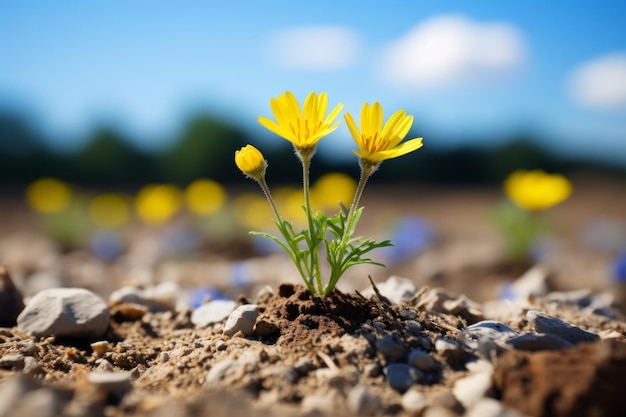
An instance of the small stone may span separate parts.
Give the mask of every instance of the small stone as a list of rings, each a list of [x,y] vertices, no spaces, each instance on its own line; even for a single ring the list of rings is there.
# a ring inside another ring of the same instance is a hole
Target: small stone
[[[24,369],[25,363],[25,356],[19,353],[13,353],[11,354],[6,354],[0,358],[0,368],[5,369],[16,370],[20,370]]]
[[[231,313],[224,327],[223,333],[226,335],[231,336],[240,331],[245,337],[252,336],[255,323],[258,316],[258,306],[255,304],[247,304],[238,307]]]
[[[240,367],[237,361],[230,359],[225,359],[220,362],[216,363],[209,371],[206,378],[206,383],[211,384],[216,384],[220,382],[229,376],[235,373],[235,371]]]
[[[97,372],[88,374],[88,381],[97,388],[110,394],[120,395],[121,396],[132,389],[130,378],[130,374],[127,372]]]
[[[461,366],[464,352],[462,347],[455,341],[447,338],[440,337],[435,340],[435,350],[445,358],[448,363],[452,366]]]
[[[118,322],[127,322],[140,320],[148,311],[147,307],[143,305],[134,303],[122,303],[111,306],[110,313],[114,320]]]
[[[348,394],[347,399],[347,405],[349,410],[356,415],[360,415],[369,416],[374,415],[381,409],[381,402],[380,398],[372,393],[365,384],[360,383],[353,387]]]
[[[102,357],[108,352],[112,349],[112,347],[108,341],[99,341],[92,343],[90,346],[96,358],[100,358]]]
[[[420,371],[410,365],[402,363],[392,363],[387,365],[385,369],[388,383],[390,387],[401,393],[403,393],[409,389],[412,385],[422,379],[422,375]]]
[[[411,387],[402,397],[401,403],[404,410],[412,414],[417,414],[427,406],[426,398],[423,393]]]
[[[81,288],[54,288],[41,291],[32,297],[17,319],[17,325],[19,329],[36,337],[45,337],[49,336],[77,338],[101,337],[106,331],[110,322],[110,315],[105,302],[91,291]]]
[[[393,335],[387,335],[376,341],[375,345],[377,350],[384,356],[387,361],[392,362],[399,362],[405,359],[407,354],[407,350],[403,344],[397,341]]]
[[[466,413],[464,417],[524,417],[519,412],[508,410],[502,405],[502,403],[492,398],[484,397],[474,404]]]
[[[221,322],[229,317],[232,312],[237,308],[237,302],[230,300],[214,300],[199,307],[194,310],[191,316],[191,322],[198,328],[203,328],[208,326],[208,325]]]
[[[381,295],[385,297],[394,304],[400,304],[404,301],[414,296],[417,292],[417,287],[415,283],[409,279],[396,276],[392,276],[385,281],[386,282],[376,284],[377,287]],[[370,287],[362,291],[362,294],[367,297],[371,297],[375,294],[374,289]]]
[[[430,372],[438,370],[439,366],[437,362],[426,352],[419,349],[415,349],[409,354],[407,362],[411,365],[423,372]]]
[[[555,317],[546,315],[534,310],[527,311],[526,317],[534,331],[541,333],[551,334],[559,337],[574,345],[584,342],[591,342],[599,340],[600,338],[597,334],[591,333]]]
[[[465,408],[469,408],[480,400],[492,388],[492,377],[491,379],[492,372],[479,372],[460,379],[455,382],[453,390],[454,395]]]
[[[529,297],[537,297],[547,295],[550,289],[548,282],[549,274],[543,266],[534,266],[527,271],[509,286],[509,297],[514,298],[526,299]]]
[[[144,305],[146,301],[143,295],[143,291],[137,287],[129,286],[125,286],[114,291],[110,294],[108,299],[109,305],[115,305],[125,303],[140,304]]]
[[[574,345],[563,339],[552,334],[536,333],[526,333],[507,340],[507,344],[518,350],[531,351],[553,350],[557,350],[568,347],[572,347]]]

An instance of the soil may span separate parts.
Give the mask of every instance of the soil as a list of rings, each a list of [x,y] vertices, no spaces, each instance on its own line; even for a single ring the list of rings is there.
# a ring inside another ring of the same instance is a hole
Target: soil
[[[494,298],[503,280],[518,276],[528,267],[498,262],[498,256],[490,252],[480,262],[460,264],[449,261],[460,242],[479,242],[464,256],[475,260],[479,244],[492,235],[469,221],[448,215],[458,209],[458,202],[479,201],[465,204],[465,215],[475,216],[494,201],[493,195],[470,198],[462,192],[452,202],[448,195],[423,202],[421,206],[441,231],[443,241],[417,261],[409,260],[392,265],[385,274],[395,273],[411,277],[420,289],[412,298],[395,305],[380,294],[364,295],[353,287],[365,288],[363,271],[358,271],[358,278],[347,277],[344,286],[327,297],[314,297],[301,285],[279,279],[264,290],[262,285],[221,289],[224,294],[234,294],[239,304],[257,303],[259,312],[254,333],[246,338],[239,333],[232,337],[223,334],[223,323],[197,329],[191,321],[191,309],[151,311],[134,304],[111,305],[112,321],[106,336],[95,340],[37,339],[11,326],[0,328],[0,416],[147,416],[162,417],[283,415],[287,416],[362,415],[407,416],[469,416],[471,412],[452,395],[456,382],[472,374],[469,364],[487,362],[493,365],[492,387],[484,396],[504,405],[506,416],[626,416],[626,397],[619,393],[626,379],[626,322],[619,312],[612,318],[573,306],[555,305],[540,297],[528,299],[529,306],[601,336],[599,341],[553,351],[530,352],[507,349],[490,358],[462,343],[463,330],[470,324],[489,318],[481,314],[481,304],[462,301],[472,299],[481,302]],[[551,284],[553,290],[588,289],[600,291],[607,286],[591,278],[599,274],[597,266],[608,256],[572,250],[572,226],[560,235],[568,255],[552,266],[557,272]],[[437,365],[408,390],[422,393],[425,406],[411,410],[406,408],[406,391],[389,386],[386,365],[406,361],[407,352],[417,349],[427,352]],[[593,206],[599,200],[591,198],[559,214],[571,226],[578,221],[581,210],[604,213]],[[444,292],[461,306],[452,314],[430,303],[434,294]],[[395,359],[382,353],[378,344],[382,339],[391,340],[403,348]],[[455,355],[434,348],[438,338],[461,341]],[[504,323],[519,332],[531,330],[524,314],[509,319]],[[123,283],[121,279],[112,279],[98,287],[105,295]],[[122,379],[103,382],[94,379],[93,374],[123,374]],[[236,255],[226,251],[221,257],[249,255],[251,248],[238,245]],[[396,211],[410,212],[413,202],[392,205]],[[619,211],[613,203],[604,214],[613,217]],[[374,210],[388,197],[369,201]],[[582,272],[577,262],[590,259]],[[613,202],[625,197],[613,190]],[[276,274],[282,264],[270,261]],[[599,191],[594,186],[587,196]],[[438,260],[436,268],[428,261]]]

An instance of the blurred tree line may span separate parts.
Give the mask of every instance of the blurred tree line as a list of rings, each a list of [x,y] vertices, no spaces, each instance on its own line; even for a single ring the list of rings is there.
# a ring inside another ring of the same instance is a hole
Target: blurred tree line
[[[64,154],[55,152],[45,145],[42,135],[27,118],[4,112],[0,117],[0,185],[22,185],[44,176],[52,176],[78,184],[96,186],[129,186],[155,182],[170,182],[184,185],[196,178],[207,177],[226,184],[241,183],[246,181],[233,162],[234,151],[252,141],[246,132],[210,114],[200,114],[189,119],[180,135],[169,148],[157,153],[149,153],[138,149],[113,126],[101,126],[93,130],[85,145],[74,153]],[[626,177],[626,168],[580,160],[564,159],[548,152],[538,145],[538,138],[521,135],[504,141],[502,145],[488,148],[466,147],[444,150],[429,145],[412,154],[385,164],[375,177],[378,183],[395,182],[474,184],[498,183],[514,169],[540,169],[567,174],[582,169]],[[263,147],[262,151],[272,167],[268,171],[268,181],[275,183],[300,183],[300,166],[289,143],[285,141],[281,146]],[[359,173],[355,158],[337,162],[317,156],[312,174],[312,179],[326,172],[339,171],[348,173],[356,177]]]

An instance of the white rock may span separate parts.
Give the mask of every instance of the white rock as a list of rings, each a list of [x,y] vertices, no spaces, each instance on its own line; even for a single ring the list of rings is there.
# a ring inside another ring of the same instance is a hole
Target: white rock
[[[465,408],[469,408],[483,398],[492,386],[492,372],[479,372],[460,379],[456,381],[452,393]]]
[[[404,410],[411,413],[417,413],[422,410],[427,406],[426,398],[423,393],[411,387],[402,397],[401,403]]]
[[[237,302],[230,300],[214,300],[200,306],[193,311],[191,317],[191,321],[196,327],[201,328],[208,326],[208,325],[221,322],[229,317],[232,312],[237,308]]]
[[[347,399],[347,405],[349,410],[356,415],[370,416],[375,414],[381,409],[381,402],[380,398],[372,393],[365,384],[360,383],[353,387],[348,394]]]
[[[110,316],[106,303],[99,297],[91,291],[80,288],[54,288],[41,291],[31,298],[22,313],[18,316],[17,323],[19,329],[36,337],[45,337],[50,336],[78,338],[99,337],[105,334],[110,322]]]
[[[415,283],[409,279],[396,276],[392,276],[385,281],[386,282],[376,284],[377,287],[380,293],[390,301],[395,304],[400,304],[405,300],[410,298],[416,294],[418,289]],[[375,293],[372,287],[369,287],[363,291],[362,294],[367,297],[374,295]]]
[[[548,277],[549,275],[545,268],[537,265],[531,268],[527,271],[510,285],[511,295],[516,298],[527,298],[530,296],[538,297],[547,294],[549,290],[548,281]]]
[[[226,335],[231,336],[240,331],[244,336],[248,336],[252,335],[255,323],[258,316],[258,306],[255,304],[247,304],[238,307],[231,313],[224,327],[223,332]]]

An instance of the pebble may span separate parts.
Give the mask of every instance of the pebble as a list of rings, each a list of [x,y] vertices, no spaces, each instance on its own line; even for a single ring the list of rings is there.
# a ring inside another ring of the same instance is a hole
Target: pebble
[[[404,410],[412,414],[417,414],[427,406],[426,398],[422,392],[412,388],[407,391],[403,395],[401,400],[401,404]]]
[[[230,300],[214,300],[197,308],[192,312],[191,321],[197,328],[203,328],[208,326],[208,325],[221,322],[229,317],[232,312],[237,308],[237,302]]]
[[[547,295],[550,288],[548,283],[549,273],[544,267],[538,265],[529,269],[509,286],[509,294],[508,295],[515,299],[515,298],[526,299],[531,296],[536,297]]]
[[[377,414],[381,407],[381,401],[379,397],[371,392],[365,384],[359,383],[352,388],[348,394],[347,399],[347,405],[349,410],[356,415],[371,416]]]
[[[24,308],[23,298],[21,293],[14,284],[8,270],[5,266],[0,265],[0,327],[11,327],[15,325],[17,317]]]
[[[517,336],[518,333],[501,322],[490,320],[484,320],[467,327],[461,334],[461,340],[464,345],[472,349],[477,351],[485,357],[490,358],[495,354],[501,351],[506,347],[505,342],[512,337]]]
[[[526,333],[512,338],[506,341],[507,344],[518,350],[531,351],[553,350],[557,350],[568,347],[572,347],[574,345],[559,337],[551,334],[537,333]]]
[[[502,404],[502,403],[492,398],[483,397],[477,402],[465,413],[464,417],[523,417],[522,414],[512,410],[507,410]]]
[[[110,394],[113,394],[121,396],[131,390],[132,388],[130,380],[130,374],[127,372],[95,372],[88,375],[88,382],[97,388]]]
[[[251,336],[253,333],[254,326],[259,313],[257,304],[246,304],[236,308],[230,315],[224,326],[223,333],[228,336],[232,336],[241,331],[244,337]]]
[[[24,368],[25,364],[25,356],[19,353],[13,353],[11,354],[6,354],[0,358],[0,368],[4,369],[15,370],[20,370]]]
[[[19,329],[36,337],[45,337],[50,336],[76,338],[102,337],[110,324],[110,315],[105,302],[91,291],[81,288],[53,288],[41,291],[31,298],[25,308],[17,319],[17,325]]]
[[[452,393],[465,408],[469,408],[476,403],[488,393],[492,386],[492,371],[482,372],[478,372],[457,380],[454,385]]]
[[[591,342],[599,340],[601,338],[597,334],[588,332],[576,326],[570,324],[558,318],[546,315],[534,310],[527,311],[526,317],[532,328],[535,332],[550,334],[561,338],[574,345],[584,342]]]
[[[102,357],[108,352],[112,349],[112,347],[108,341],[98,341],[93,343],[89,346],[92,348],[93,353],[96,358],[100,358]]]
[[[392,363],[387,365],[385,369],[388,383],[390,387],[401,393],[406,392],[414,383],[419,382],[422,378],[421,372],[415,368],[407,364],[401,363]]]
[[[446,338],[440,337],[435,340],[435,350],[445,358],[451,366],[457,366],[461,365],[464,352],[462,347],[456,341]]]
[[[428,353],[424,351],[419,349],[415,349],[409,354],[407,362],[411,365],[423,372],[430,372],[435,371],[439,368],[439,364]]]
[[[216,363],[209,371],[206,378],[206,383],[212,384],[216,384],[220,382],[226,378],[234,373],[239,367],[239,365],[237,361],[230,359],[225,359],[220,362]]]
[[[411,298],[416,294],[418,289],[415,283],[409,279],[396,276],[392,276],[383,282],[376,284],[376,286],[381,294],[394,304],[400,304],[404,301]],[[365,297],[370,297],[376,294],[371,286],[362,291],[362,293]]]
[[[393,335],[384,335],[381,339],[377,340],[375,345],[377,350],[384,356],[387,361],[392,362],[397,362],[404,361],[407,354],[407,350],[403,344],[397,341]]]

